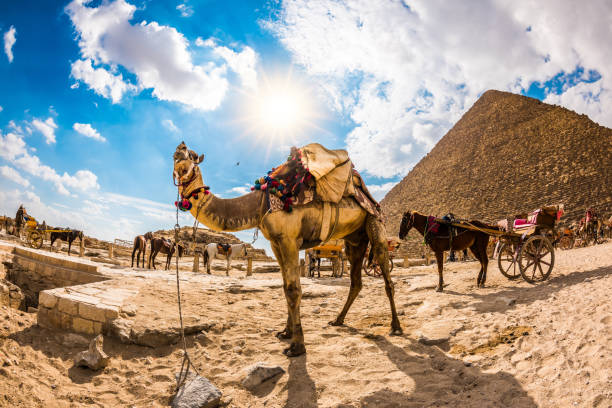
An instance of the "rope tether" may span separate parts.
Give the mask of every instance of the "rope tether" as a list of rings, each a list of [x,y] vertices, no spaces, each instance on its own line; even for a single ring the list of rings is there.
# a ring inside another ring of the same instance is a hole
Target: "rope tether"
[[[180,326],[180,330],[183,347],[183,358],[180,371],[177,377],[177,391],[183,385],[189,374],[190,366],[198,376],[200,374],[192,362],[188,353],[186,343],[183,320],[182,311],[181,297],[179,275],[179,269],[178,248],[176,248],[177,252],[176,257],[176,276],[177,296]],[[176,209],[176,223],[174,227],[175,235],[175,243],[178,243],[178,240],[180,227],[178,219],[178,206]],[[179,197],[178,189],[177,192],[177,201]],[[198,213],[199,211],[201,206],[198,206]],[[194,230],[194,239],[195,237],[195,228]]]

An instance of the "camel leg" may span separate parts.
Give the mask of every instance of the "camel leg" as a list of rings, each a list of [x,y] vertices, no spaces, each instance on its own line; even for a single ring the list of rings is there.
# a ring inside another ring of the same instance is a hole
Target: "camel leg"
[[[145,266],[146,252],[146,242],[145,245],[143,249],[142,250],[142,264],[143,264],[142,268],[146,267]],[[137,264],[138,266],[138,263]]]
[[[443,290],[443,270],[444,252],[442,251],[436,251],[435,254],[436,258],[439,277],[439,281],[438,286],[436,289],[437,292],[442,292]]]
[[[229,276],[230,265],[231,261],[230,260],[230,256],[226,256],[226,276]]]
[[[386,231],[382,222],[378,221],[374,216],[368,215],[366,219],[366,229],[374,254],[382,272],[385,283],[385,288],[387,296],[389,300],[392,316],[390,335],[400,335],[403,333],[395,305],[394,298],[394,286],[390,274],[390,264]]]
[[[368,243],[367,236],[363,236],[357,243],[350,242],[347,237],[345,240],[345,250],[351,266],[350,273],[351,283],[349,293],[345,305],[335,321],[328,323],[333,326],[339,326],[344,324],[344,319],[356,297],[357,297],[362,287],[362,277],[361,272],[363,260]]]
[[[71,245],[72,241],[71,240],[67,241],[69,242],[69,247],[68,254],[70,257],[71,253]]]
[[[271,242],[273,250],[277,258],[281,263],[281,270],[283,277],[283,287],[287,302],[288,308],[288,328],[292,334],[290,346],[283,351],[286,356],[291,357],[298,356],[306,352],[303,333],[300,316],[300,306],[302,294],[299,269],[299,252],[295,241],[287,239],[280,242]]]

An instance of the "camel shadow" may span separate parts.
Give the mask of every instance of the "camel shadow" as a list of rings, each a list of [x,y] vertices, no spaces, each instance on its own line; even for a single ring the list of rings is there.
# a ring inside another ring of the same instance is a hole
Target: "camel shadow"
[[[300,356],[290,359],[288,370],[288,381],[286,385],[288,392],[287,400],[284,406],[286,408],[310,408],[318,406],[316,385],[309,375],[307,369],[307,360],[306,353]]]
[[[407,350],[392,343],[384,336],[371,336],[370,340],[386,355],[390,362],[414,381],[414,391],[399,392],[388,389],[379,390],[364,397],[360,401],[362,407],[414,407],[433,406],[488,407],[511,406],[530,408],[537,408],[536,404],[513,376],[505,372],[487,373],[476,367],[466,367],[463,361],[450,357],[436,347],[426,346],[411,340]]]
[[[478,292],[462,293],[450,290],[445,290],[445,293],[454,295],[465,296],[469,296],[476,299],[478,302],[469,305],[479,312],[490,312],[494,303],[496,311],[503,312],[514,307],[515,304],[530,304],[539,300],[545,300],[557,292],[574,285],[593,280],[600,279],[612,274],[612,266],[604,266],[588,271],[578,271],[565,275],[556,276],[544,282],[528,287],[521,286],[506,288],[492,293],[480,294]],[[499,302],[500,298],[514,299],[516,301],[511,304]]]

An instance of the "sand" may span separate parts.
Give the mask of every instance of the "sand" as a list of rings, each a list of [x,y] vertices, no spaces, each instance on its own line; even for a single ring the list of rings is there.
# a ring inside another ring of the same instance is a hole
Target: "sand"
[[[286,321],[286,304],[281,287],[252,292],[222,290],[204,291],[195,286],[184,285],[184,310],[186,318],[211,323],[208,332],[187,339],[190,354],[199,372],[222,390],[224,406],[253,407],[612,407],[612,242],[585,248],[557,252],[556,266],[549,281],[535,285],[505,279],[491,260],[486,289],[476,289],[477,262],[454,263],[446,267],[444,294],[433,291],[438,278],[434,266],[394,269],[396,300],[405,334],[399,337],[388,337],[390,314],[382,280],[365,276],[363,289],[341,328],[327,326],[340,310],[348,293],[348,277],[314,279],[325,291],[312,290],[302,302],[302,320],[308,353],[289,360],[280,353],[287,344],[274,336]],[[87,337],[37,327],[35,315],[0,307],[0,406],[21,407],[120,406],[148,407],[169,405],[173,395],[174,375],[180,367],[182,351],[179,345],[154,348],[123,344],[111,338],[105,338],[104,349],[111,358],[110,366],[99,372],[73,367],[73,357],[87,346]],[[153,281],[132,300],[138,307],[137,317],[143,324],[177,320],[174,286]],[[259,361],[282,366],[287,373],[248,392],[240,384],[245,368]],[[281,279],[279,273],[257,274],[251,279]],[[227,279],[222,271],[214,270],[220,283]],[[232,276],[244,276],[244,272],[232,269]]]

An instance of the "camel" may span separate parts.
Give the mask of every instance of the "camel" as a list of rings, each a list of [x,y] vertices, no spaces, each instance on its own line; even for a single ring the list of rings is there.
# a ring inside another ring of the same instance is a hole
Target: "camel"
[[[139,263],[141,252],[142,254],[142,261],[143,269],[145,266],[146,246],[148,241],[152,240],[153,236],[152,232],[148,232],[143,235],[139,235],[135,237],[133,246],[132,259],[131,267],[133,267],[134,257],[135,253],[138,252],[136,257],[137,263],[137,267],[139,267]]]
[[[444,284],[443,279],[443,271],[444,251],[451,250],[459,251],[469,248],[474,255],[479,261],[481,265],[477,280],[477,287],[484,288],[486,280],[488,261],[487,249],[490,236],[482,232],[464,229],[457,227],[457,235],[452,238],[452,248],[449,241],[448,232],[448,227],[440,224],[441,232],[447,236],[443,236],[434,237],[427,243],[435,254],[438,269],[439,281],[436,291],[442,292]],[[399,236],[402,241],[406,236],[413,226],[421,235],[425,235],[425,231],[428,223],[428,217],[415,211],[408,211],[403,214],[402,220],[400,225]],[[477,226],[487,228],[491,227],[477,221],[471,221],[470,223]]]
[[[259,228],[266,239],[270,241],[271,247],[279,263],[283,280],[283,287],[288,307],[288,318],[284,329],[276,334],[279,339],[290,339],[290,345],[282,352],[288,357],[300,356],[306,352],[300,313],[300,305],[302,293],[300,281],[299,250],[313,247],[320,244],[324,204],[317,200],[304,205],[294,207],[292,211],[268,211],[266,193],[258,190],[237,198],[222,199],[209,192],[203,181],[199,166],[205,158],[186,147],[183,141],[174,152],[174,178],[183,202],[188,201],[187,208],[198,221],[216,231],[236,231]],[[343,325],[347,313],[362,287],[361,273],[362,261],[369,242],[373,246],[377,262],[382,265],[386,292],[391,308],[391,335],[402,335],[402,330],[394,302],[394,288],[390,276],[385,226],[380,220],[363,209],[353,197],[343,197],[338,204],[338,219],[328,239],[345,239],[346,253],[351,265],[351,285],[345,305],[335,320],[328,324],[335,326]]]
[[[170,264],[171,259],[176,250],[177,252],[177,257],[181,258],[183,254],[184,248],[180,243],[176,243],[168,240],[164,238],[151,238],[151,248],[149,258],[149,263],[148,268],[151,269],[151,267],[155,270],[155,259],[158,253],[168,254],[167,255],[165,270],[169,270]]]
[[[226,258],[226,276],[229,276],[229,272],[231,264],[231,260],[234,255],[247,257],[247,246],[243,243],[240,244],[226,245],[215,243],[210,243],[204,247],[203,256],[203,264],[206,268],[208,274],[211,274],[211,267],[212,261],[218,254]]]

